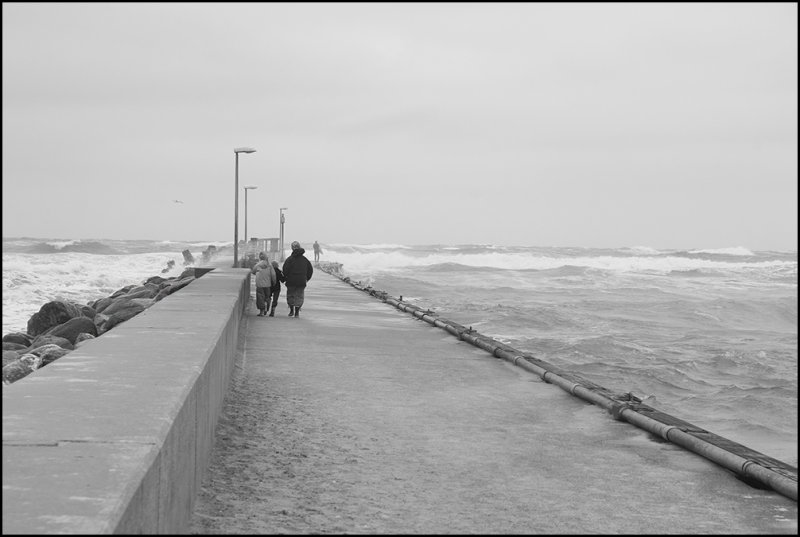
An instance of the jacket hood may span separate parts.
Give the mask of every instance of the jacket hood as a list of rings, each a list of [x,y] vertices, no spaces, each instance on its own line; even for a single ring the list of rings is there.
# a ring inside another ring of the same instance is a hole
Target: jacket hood
[[[305,252],[304,248],[301,247],[292,251],[291,256],[295,257],[299,257],[303,255]]]

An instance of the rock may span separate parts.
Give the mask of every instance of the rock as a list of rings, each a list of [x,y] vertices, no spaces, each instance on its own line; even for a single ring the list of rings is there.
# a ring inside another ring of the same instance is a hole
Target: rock
[[[97,328],[94,323],[93,319],[82,316],[72,319],[47,331],[44,335],[60,336],[67,339],[74,345],[79,334],[83,333],[87,333],[97,336]]]
[[[80,333],[76,339],[75,343],[75,347],[78,348],[83,341],[88,341],[96,338],[97,337],[93,335],[88,333]]]
[[[29,353],[39,347],[50,344],[53,344],[69,350],[74,350],[74,345],[67,339],[63,337],[51,335],[43,335],[45,334],[36,337],[27,351]]]
[[[134,288],[124,295],[120,296],[119,299],[126,298],[130,299],[139,298],[153,298],[159,291],[159,285],[150,284]]]
[[[3,350],[2,357],[2,366],[4,367],[10,363],[17,360],[22,355],[16,351],[8,350]]]
[[[110,317],[116,312],[131,308],[133,303],[131,299],[121,297],[117,300],[116,300],[110,305],[106,308],[102,310],[103,314]],[[137,313],[144,309],[140,307],[139,311]]]
[[[6,342],[17,343],[21,344],[27,347],[31,344],[33,338],[27,334],[22,332],[14,332],[7,334],[2,338],[2,342]]]
[[[71,349],[66,349],[54,344],[48,344],[37,348],[29,353],[41,358],[41,363],[39,367],[42,367],[71,352]]]
[[[151,283],[157,285],[160,289],[160,285],[164,282],[168,280],[167,279],[160,276],[152,276],[146,280],[144,284],[146,285]]]
[[[103,312],[103,310],[113,303],[116,299],[109,296],[101,299],[99,299],[92,304],[94,310],[96,314]]]
[[[26,376],[37,369],[38,369],[41,364],[41,358],[31,354],[26,354],[15,361],[10,363],[2,368],[3,381],[8,384],[12,383]]]
[[[138,286],[131,284],[119,289],[110,295],[109,294],[109,298],[116,298],[126,294],[132,289]]]
[[[191,283],[195,279],[193,275],[190,277],[186,277],[170,284],[162,288],[156,296],[154,300],[158,301]]]
[[[13,342],[2,342],[2,351],[17,351],[27,349],[31,344],[23,345],[19,343]]]
[[[90,306],[88,305],[84,305],[80,307],[82,313],[84,317],[86,317],[90,319],[93,319],[96,314],[96,311]]]
[[[157,302],[155,300],[154,298],[136,298],[131,300],[132,303],[137,304],[141,306],[145,309],[149,308],[150,307]]]
[[[129,319],[142,312],[146,307],[140,301],[146,301],[151,304],[154,303],[154,299],[134,299],[125,301],[124,307],[118,308],[110,314],[107,312],[113,308],[109,307],[103,314],[99,314],[107,318],[104,320],[101,319],[101,323],[96,323],[98,328],[99,334],[105,333],[115,326]]]
[[[82,316],[83,314],[79,305],[66,301],[52,301],[47,303],[36,313],[30,318],[27,324],[27,334],[33,337],[43,333],[53,327],[61,324],[72,318]]]
[[[109,316],[102,313],[98,313],[93,320],[98,332],[98,336],[103,334],[106,331],[105,326],[108,320]]]

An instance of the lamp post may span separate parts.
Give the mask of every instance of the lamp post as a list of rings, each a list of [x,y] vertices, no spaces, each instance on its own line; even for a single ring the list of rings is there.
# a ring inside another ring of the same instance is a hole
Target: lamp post
[[[238,148],[234,148],[235,158],[235,213],[234,236],[234,260],[233,267],[237,269],[239,264],[238,255],[238,177],[238,161],[239,153],[252,153],[256,151],[255,149],[247,147],[240,147]]]
[[[248,235],[247,231],[248,219],[248,202],[247,191],[251,189],[257,189],[257,186],[244,186],[245,194],[245,226],[244,230],[245,248],[248,243]]]
[[[285,218],[283,214],[283,210],[289,210],[285,206],[280,209],[280,231],[279,235],[280,239],[279,238],[280,244],[280,261],[284,261],[285,257],[284,256],[284,226]]]

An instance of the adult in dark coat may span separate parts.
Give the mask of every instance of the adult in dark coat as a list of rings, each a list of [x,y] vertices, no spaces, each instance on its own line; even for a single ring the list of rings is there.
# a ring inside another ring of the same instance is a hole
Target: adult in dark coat
[[[313,274],[313,267],[311,262],[303,255],[305,251],[297,241],[291,243],[292,254],[285,261],[283,267],[283,273],[286,284],[286,290],[287,302],[290,308],[289,317],[299,317],[299,312],[304,302],[304,291],[308,281],[310,280]]]

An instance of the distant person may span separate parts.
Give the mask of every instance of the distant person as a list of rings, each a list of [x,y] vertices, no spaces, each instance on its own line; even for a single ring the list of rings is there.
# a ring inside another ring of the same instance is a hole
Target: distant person
[[[316,240],[313,245],[315,263],[318,263],[320,254],[323,253],[319,244]]]
[[[276,274],[265,253],[266,252],[259,252],[259,262],[252,267],[251,273],[256,275],[256,305],[259,312],[257,316],[267,316],[267,306],[271,288],[277,280]]]
[[[273,260],[272,263],[273,268],[276,274],[276,281],[270,289],[270,297],[268,297],[267,303],[268,305],[271,298],[272,306],[269,315],[270,317],[274,317],[275,311],[279,298],[281,290],[281,283],[286,281],[277,261]]]
[[[283,267],[283,272],[286,283],[287,302],[290,308],[289,317],[299,317],[299,312],[304,302],[304,290],[313,273],[313,267],[310,261],[303,255],[305,251],[297,241],[291,243],[292,254],[285,261]]]

